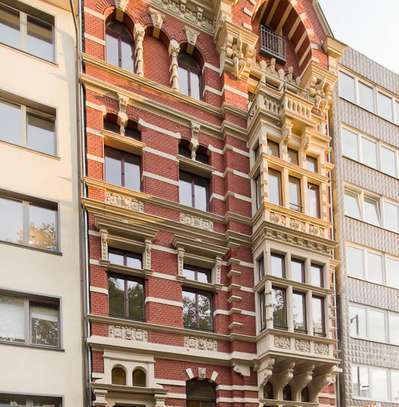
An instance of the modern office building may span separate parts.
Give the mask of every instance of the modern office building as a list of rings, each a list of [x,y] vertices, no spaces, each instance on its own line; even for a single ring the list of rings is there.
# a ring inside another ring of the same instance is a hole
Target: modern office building
[[[335,217],[340,256],[340,268],[338,283],[338,296],[340,307],[341,354],[343,361],[343,370],[341,391],[342,405],[353,406],[362,406],[374,401],[386,406],[399,401],[399,178],[399,76],[352,49],[346,49],[339,68],[339,94],[336,98],[333,117],[335,178],[334,188],[336,192]]]
[[[1,63],[0,94],[0,259],[0,362],[2,369],[0,381],[0,406],[56,406],[75,407],[83,405],[82,326],[79,242],[79,212],[76,86],[76,38],[73,15],[69,7],[70,1],[14,0],[0,0],[0,57]]]
[[[84,70],[81,79],[85,89],[85,164],[83,205],[86,219],[88,316],[88,345],[90,405],[99,406],[247,406],[266,405],[293,406],[336,405],[336,375],[339,370],[335,292],[335,240],[332,223],[330,137],[328,119],[337,72],[337,62],[345,46],[333,39],[316,1],[153,0],[83,1]]]

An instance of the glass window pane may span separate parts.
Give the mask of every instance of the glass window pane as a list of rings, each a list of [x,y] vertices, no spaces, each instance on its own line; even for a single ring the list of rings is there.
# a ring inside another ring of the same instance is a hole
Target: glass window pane
[[[31,16],[27,16],[27,48],[28,52],[45,59],[53,62],[54,56],[53,33],[53,26],[46,22]]]
[[[198,294],[198,324],[199,324],[198,328],[201,329],[210,330],[212,329],[211,308],[211,302],[210,298],[206,295]]]
[[[108,63],[114,65],[114,66],[118,66],[119,62],[118,53],[119,55],[118,46],[118,39],[111,35],[107,34],[106,37],[106,59]]]
[[[194,191],[194,198],[195,202],[194,207],[203,211],[207,211],[208,205],[208,196],[207,191],[208,181],[203,179],[197,179],[195,180]]]
[[[284,289],[274,287],[272,291],[273,313],[273,326],[276,328],[280,328],[287,329],[286,306],[286,294]]]
[[[192,268],[188,266],[184,265],[183,270],[183,276],[188,279],[193,280],[195,280],[195,269]]]
[[[391,370],[391,376],[392,396],[392,401],[397,403],[398,401],[399,403],[399,370]]]
[[[366,309],[354,306],[349,306],[349,318],[350,334],[352,337],[367,338],[366,325]]]
[[[124,165],[124,187],[137,191],[140,191],[141,187],[141,174],[139,158],[137,157],[129,157],[129,159],[126,158]]]
[[[361,278],[365,278],[364,265],[363,260],[363,256],[364,250],[352,247],[347,247],[346,257],[347,261],[347,270],[348,274],[354,277]]]
[[[380,147],[381,159],[381,171],[392,176],[396,176],[397,172],[397,165],[396,161],[395,152],[394,151],[383,146]]]
[[[298,165],[299,160],[298,157],[298,152],[295,150],[289,148],[287,149],[288,157],[288,161],[294,164]]]
[[[281,205],[282,204],[281,199],[281,174],[278,172],[273,170],[269,170],[268,174],[269,178],[269,201],[277,205]]]
[[[106,151],[105,164],[105,179],[108,183],[120,186],[122,186],[122,164],[120,160],[116,157],[114,153],[110,151]]]
[[[0,135],[0,139],[14,144],[22,144],[22,115],[20,106],[0,101],[0,118],[1,124]]]
[[[341,128],[341,135],[343,154],[346,156],[355,160],[359,160],[358,135],[358,134],[351,131],[345,128]]]
[[[257,260],[258,277],[260,281],[261,280],[264,278],[265,274],[264,262],[264,258],[262,254]]]
[[[191,95],[193,98],[200,99],[200,79],[198,75],[196,73],[190,72],[190,85]]]
[[[260,320],[260,329],[262,330],[266,328],[266,324],[265,305],[265,296],[264,291],[259,293],[259,302]]]
[[[144,294],[143,285],[140,283],[135,281],[127,280],[127,291],[128,307],[129,311],[128,315],[129,319],[138,320],[144,320]]]
[[[378,114],[382,117],[388,120],[393,121],[393,107],[392,98],[389,97],[379,92],[377,94],[377,98]]]
[[[313,157],[307,156],[306,159],[306,166],[307,170],[308,170],[312,172],[317,172],[318,170],[318,164],[317,159]]]
[[[55,154],[55,132],[54,121],[30,114],[27,114],[27,145],[31,148],[35,150],[49,154]]]
[[[254,183],[255,181],[255,191],[256,199],[255,201],[256,205],[256,209],[258,209],[261,207],[262,203],[261,184],[260,175],[259,175],[255,178]]]
[[[383,342],[387,341],[386,340],[386,334],[385,319],[385,313],[382,311],[373,310],[369,309],[367,313],[368,317],[368,338],[372,340]]]
[[[195,293],[188,291],[184,291],[184,289],[182,293],[183,299],[183,318],[184,326],[187,328],[196,328],[197,326],[196,300],[196,296]]]
[[[111,248],[108,253],[108,258],[110,262],[111,263],[117,265],[124,265],[124,257],[122,253],[115,251],[114,252]]]
[[[358,196],[353,194],[347,193],[345,193],[344,199],[344,203],[345,215],[355,218],[360,218],[360,211],[358,199]]]
[[[13,200],[0,197],[0,239],[4,241],[12,242],[17,243],[24,243],[23,224],[23,206],[21,202]]]
[[[198,269],[196,273],[197,277],[196,278],[197,281],[204,283],[210,283],[211,281],[211,271]]]
[[[4,341],[17,342],[25,342],[25,320],[24,301],[23,299],[13,298],[9,296],[0,295],[0,340]]]
[[[134,71],[133,60],[133,52],[131,43],[123,40],[121,40],[121,68],[128,70],[132,72]]]
[[[186,68],[178,67],[179,83],[179,89],[183,94],[188,96],[189,94],[189,81],[188,83],[189,77],[189,73]]]
[[[0,5],[0,41],[8,45],[18,48],[21,46],[20,39],[20,21],[19,12],[2,5]]]
[[[344,98],[352,102],[355,102],[355,82],[354,78],[342,72],[339,72],[339,95]]]
[[[323,266],[311,263],[311,284],[315,286],[322,287],[324,286],[323,271]]]
[[[32,343],[36,344],[52,346],[59,346],[59,341],[58,339],[59,335],[59,323],[58,310],[54,308],[47,307],[42,305],[31,305],[31,335]]]
[[[305,278],[305,266],[303,260],[293,259],[291,261],[291,276],[292,280],[300,282],[304,282]]]
[[[367,165],[371,167],[376,168],[377,166],[377,143],[373,142],[366,138],[362,137],[362,162]]]
[[[308,205],[309,215],[315,217],[320,217],[320,197],[319,186],[312,184],[308,183]]]
[[[359,99],[359,105],[370,111],[374,111],[373,96],[373,88],[359,81],[358,83]]]
[[[368,280],[378,283],[382,283],[383,281],[383,257],[380,255],[374,253],[368,252],[367,255],[367,268]]]
[[[399,288],[399,260],[387,257],[386,260],[387,283],[389,285],[394,287]]]
[[[30,204],[29,207],[29,245],[51,250],[55,250],[57,247],[57,212],[54,210]]]
[[[293,315],[294,329],[297,330],[305,331],[306,329],[306,299],[304,294],[294,292],[293,295]]]
[[[378,204],[376,200],[369,198],[365,198],[364,201],[364,219],[365,221],[375,225],[380,225],[379,212],[378,208]]]
[[[394,231],[399,231],[399,206],[388,202],[384,202],[384,226],[388,229]]]
[[[396,107],[396,123],[399,124],[399,101],[396,101],[395,105]]]
[[[140,269],[142,268],[142,256],[139,254],[126,254],[126,266],[128,267]]]
[[[286,276],[285,275],[284,256],[276,254],[271,254],[271,275],[282,278]]]
[[[376,400],[382,400],[380,401],[388,400],[388,383],[387,370],[374,367],[370,369],[371,381],[372,384],[371,393],[372,398]]]
[[[12,396],[8,397],[9,396],[4,396],[0,395],[0,407],[25,407],[26,405],[25,400],[24,402],[23,397],[16,396]]]
[[[270,140],[268,140],[267,143],[267,150],[269,155],[273,155],[274,156],[279,157],[279,144]]]
[[[362,397],[369,398],[371,393],[370,392],[369,377],[368,372],[368,368],[364,366],[352,366],[352,385],[353,395],[357,397]]]
[[[109,304],[109,316],[124,318],[125,317],[124,304],[124,280],[120,278],[114,277],[109,277],[108,280]]]
[[[192,207],[193,206],[192,199],[192,182],[185,179],[182,179],[182,176],[180,176],[179,185],[179,202],[184,205],[190,206]]]
[[[293,177],[289,177],[289,197],[290,201],[289,203],[292,210],[300,211],[302,210],[301,201],[300,180],[297,178]]]
[[[316,335],[322,336],[325,334],[324,317],[324,299],[319,297],[313,297],[312,300],[313,328],[315,336]]]
[[[399,314],[395,313],[390,313],[389,316],[389,331],[390,343],[394,344],[399,345]]]

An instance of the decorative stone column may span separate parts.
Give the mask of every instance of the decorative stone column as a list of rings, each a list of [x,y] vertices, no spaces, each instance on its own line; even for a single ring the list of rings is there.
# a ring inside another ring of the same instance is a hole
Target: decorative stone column
[[[178,272],[178,276],[183,277],[184,259],[185,250],[183,248],[179,247],[177,249],[177,254]]]
[[[144,268],[147,270],[151,270],[151,253],[152,241],[149,239],[145,239],[144,259]]]
[[[170,81],[172,89],[177,90],[179,90],[178,66],[178,57],[180,50],[180,46],[176,40],[172,39],[170,42],[169,47],[169,54],[171,57],[171,63],[169,71],[170,71]]]
[[[103,262],[107,262],[109,261],[108,254],[108,231],[104,229],[101,229],[100,231],[101,243],[101,259]]]
[[[219,256],[217,256],[214,268],[214,282],[216,285],[220,285],[221,283],[221,276],[222,262],[222,258]]]
[[[141,24],[137,23],[134,27],[134,31],[135,51],[135,73],[140,76],[144,76],[144,69],[143,48],[143,43],[145,34],[145,30],[143,26]]]

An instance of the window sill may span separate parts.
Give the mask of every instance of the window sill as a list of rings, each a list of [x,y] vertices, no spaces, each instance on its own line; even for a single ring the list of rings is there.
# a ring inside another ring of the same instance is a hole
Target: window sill
[[[57,160],[61,160],[61,158],[59,155],[46,153],[33,149],[27,146],[15,144],[11,142],[5,140],[1,140],[0,138],[0,143],[3,143],[9,146],[24,150],[40,156],[48,158]]]
[[[189,279],[183,276],[179,276],[178,275],[177,280],[181,282],[184,287],[194,288],[205,291],[215,292],[222,287],[221,285],[212,283],[204,283]]]
[[[17,243],[6,241],[0,240],[0,243],[16,247],[32,250],[41,252],[54,255],[61,256],[63,255],[61,251],[56,250],[52,250],[40,248],[39,247],[31,246],[24,244]]]
[[[105,266],[107,267],[107,271],[112,272],[114,272],[129,276],[133,276],[142,277],[142,278],[150,276],[152,274],[152,270],[144,269],[139,269],[121,265],[113,264],[108,261],[101,260],[100,263]]]
[[[0,42],[0,46],[14,51],[21,54],[32,58],[39,61],[44,62],[54,67],[59,67],[59,65],[57,62],[48,60],[46,59],[19,48]]]
[[[210,178],[211,177],[214,170],[214,169],[211,165],[200,162],[181,155],[178,155],[179,165],[180,169],[183,170],[194,173],[197,175],[202,175]]]
[[[142,155],[142,152],[145,146],[143,142],[130,137],[124,136],[120,134],[105,130],[103,130],[102,133],[104,137],[104,142],[106,147],[109,147],[135,154]]]
[[[32,349],[45,350],[59,352],[65,352],[65,349],[58,347],[53,347],[42,345],[38,345],[22,343],[0,340],[0,345],[8,345],[17,347],[28,348]]]

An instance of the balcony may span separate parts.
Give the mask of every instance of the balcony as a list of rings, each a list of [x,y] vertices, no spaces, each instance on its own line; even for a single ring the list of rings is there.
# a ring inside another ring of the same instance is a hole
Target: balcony
[[[286,49],[284,39],[283,37],[277,34],[267,27],[261,24],[260,37],[260,47],[262,52],[271,57],[276,58],[277,62],[284,63],[286,62]]]

